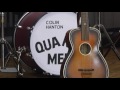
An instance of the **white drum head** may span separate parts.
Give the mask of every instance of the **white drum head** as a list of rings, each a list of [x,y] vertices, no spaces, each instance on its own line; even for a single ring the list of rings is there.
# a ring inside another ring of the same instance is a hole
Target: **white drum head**
[[[40,19],[35,26],[31,35],[30,44],[31,52],[33,57],[35,61],[38,65],[41,68],[45,71],[51,74],[58,75],[60,75],[60,71],[61,65],[65,56],[68,52],[68,48],[66,47],[66,43],[64,43],[64,39],[67,31],[71,29],[77,28],[77,15],[75,13],[71,12],[49,12],[49,13],[45,15],[41,18]]]

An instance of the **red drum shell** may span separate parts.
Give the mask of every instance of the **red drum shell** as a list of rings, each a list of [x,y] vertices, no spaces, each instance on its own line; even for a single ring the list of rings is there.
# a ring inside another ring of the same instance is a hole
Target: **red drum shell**
[[[31,30],[27,29],[29,26],[30,28],[34,27],[34,26],[40,18],[46,14],[46,12],[28,12],[24,14],[17,24],[17,26],[22,26],[21,28],[17,27],[16,28],[14,34],[14,47],[17,52],[19,46],[20,47],[25,47],[26,49],[26,51],[22,52],[21,59],[25,64],[33,69],[35,69],[39,68],[37,64],[35,63],[34,59],[31,59],[33,58],[29,56],[31,52],[30,49],[30,42]]]

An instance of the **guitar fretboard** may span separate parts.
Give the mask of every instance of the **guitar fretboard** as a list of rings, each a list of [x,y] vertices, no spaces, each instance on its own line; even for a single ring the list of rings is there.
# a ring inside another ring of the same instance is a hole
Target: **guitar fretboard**
[[[82,40],[85,41],[89,40],[89,25],[88,12],[81,12],[81,22],[82,36]]]

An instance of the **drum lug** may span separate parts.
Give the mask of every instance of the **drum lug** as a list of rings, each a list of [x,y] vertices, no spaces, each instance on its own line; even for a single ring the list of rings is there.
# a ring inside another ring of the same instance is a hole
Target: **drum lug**
[[[15,25],[16,28],[20,28],[21,30],[22,26],[20,25]]]
[[[26,57],[27,56],[32,58],[32,54],[28,53],[26,53]]]
[[[34,26],[32,27],[27,27],[27,30],[33,30]]]
[[[47,76],[51,74],[47,72],[43,72],[43,75],[47,75]]]
[[[25,46],[21,47],[19,45],[18,50],[18,51],[22,51],[20,52],[26,51],[26,47]]]

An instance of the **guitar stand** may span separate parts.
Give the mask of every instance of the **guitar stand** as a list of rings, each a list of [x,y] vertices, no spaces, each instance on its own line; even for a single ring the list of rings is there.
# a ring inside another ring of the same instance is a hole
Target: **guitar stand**
[[[105,34],[109,42],[110,43],[106,46],[110,46],[110,47],[103,56],[106,57],[111,49],[112,49],[120,61],[120,54],[117,49],[115,45],[116,45],[116,44],[120,38],[120,35],[115,42],[113,42],[106,29],[104,26],[105,25],[100,24],[98,25],[93,26],[96,28],[99,28],[101,31],[102,29]],[[102,52],[103,54],[103,50],[101,50]]]

